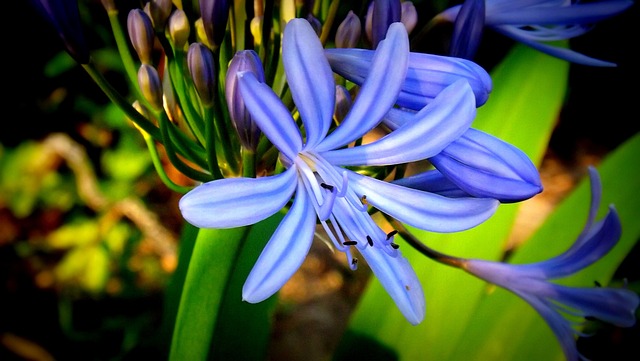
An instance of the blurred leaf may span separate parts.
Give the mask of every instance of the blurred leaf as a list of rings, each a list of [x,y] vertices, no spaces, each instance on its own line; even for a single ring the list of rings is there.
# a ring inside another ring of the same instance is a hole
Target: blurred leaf
[[[372,281],[357,307],[349,326],[349,331],[368,336],[397,351],[401,360],[429,359],[434,360],[447,360],[459,345],[468,322],[473,318],[476,306],[484,294],[484,283],[455,269],[434,263],[407,246],[401,248],[418,274],[424,289],[427,303],[427,313],[424,321],[419,326],[412,326],[404,319],[377,280]],[[537,164],[541,161],[564,99],[568,73],[568,64],[518,44],[493,71],[494,90],[487,104],[480,108],[473,127],[487,132],[516,146],[523,151]],[[519,204],[503,204],[493,217],[483,224],[468,231],[449,234],[438,234],[412,229],[413,233],[427,245],[439,251],[456,256],[498,260],[511,230]]]
[[[45,65],[44,70],[44,75],[51,78],[57,77],[73,68],[78,66],[77,62],[65,51],[61,51],[56,55]]]
[[[107,175],[117,180],[132,181],[137,179],[150,168],[151,162],[151,158],[146,149],[140,142],[140,137],[133,137],[137,134],[130,133],[123,133],[116,149],[112,150],[106,150],[102,158],[102,167]]]
[[[52,232],[47,237],[47,245],[55,249],[65,249],[87,245],[96,242],[99,238],[99,232],[100,232],[98,224],[95,220],[81,219],[75,219],[74,221],[63,225],[59,228]]]
[[[92,293],[99,293],[103,291],[108,279],[110,275],[109,266],[109,258],[105,248],[93,245],[91,246],[74,248],[68,251],[60,262],[56,267],[54,272],[57,280],[61,285],[69,287],[78,287],[83,290]]]

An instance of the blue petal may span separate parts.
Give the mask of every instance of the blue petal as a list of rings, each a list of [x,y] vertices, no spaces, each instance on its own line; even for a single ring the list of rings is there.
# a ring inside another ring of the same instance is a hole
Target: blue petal
[[[368,177],[349,171],[348,174],[351,188],[360,196],[366,195],[368,203],[400,221],[415,227],[434,232],[454,232],[468,229],[480,224],[492,216],[499,204],[497,200],[486,198],[447,198],[442,196],[405,187]]]
[[[458,58],[422,53],[413,53],[409,54],[409,63],[407,73],[396,103],[402,107],[419,110],[431,101],[445,88],[461,78],[467,79],[473,90],[476,97],[476,107],[482,106],[487,100],[492,89],[492,81],[490,75],[479,65],[469,60]],[[371,66],[374,53],[371,49],[326,49],[325,53],[334,72],[359,85],[363,83]]]
[[[537,41],[534,41],[523,35],[518,30],[505,25],[506,26],[493,26],[492,28],[496,31],[501,33],[534,49],[560,59],[579,64],[590,66],[609,67],[613,67],[618,66],[614,63],[593,58],[566,48],[548,45]]]
[[[580,270],[599,260],[613,248],[619,240],[622,232],[620,220],[615,210],[612,205],[607,215],[602,221],[595,224],[589,229],[589,233],[578,239],[571,248],[564,253],[552,259],[534,264],[528,265],[528,267],[535,267],[544,270],[546,276],[550,278],[557,278],[567,276]]]
[[[417,325],[424,319],[426,304],[422,288],[420,283],[412,267],[405,257],[399,252],[396,257],[392,257],[382,250],[375,247],[365,247],[359,250],[369,266],[387,292],[392,298],[407,320],[413,325]]]
[[[390,26],[386,38],[380,42],[371,63],[369,73],[356,98],[350,111],[342,123],[317,146],[317,151],[325,151],[338,148],[351,142],[361,137],[379,124],[382,118],[394,104],[406,74],[409,49],[409,42],[405,27],[402,23],[398,22]]]
[[[414,119],[379,140],[365,145],[330,151],[322,154],[328,161],[336,165],[385,165],[405,163],[426,159],[440,152],[443,148],[463,134],[469,127],[473,121],[476,111],[472,90],[465,80],[461,79],[445,89],[435,100],[413,116]]]
[[[295,170],[290,169],[279,175],[259,178],[228,178],[205,183],[195,188],[183,196],[179,202],[179,207],[184,218],[193,225],[202,228],[230,228],[254,224],[270,216],[284,207],[289,200],[295,188],[297,174]]]
[[[542,188],[541,183],[537,169],[526,155],[517,148],[505,142],[486,133],[471,128],[461,137],[449,145],[441,152],[430,159],[434,166],[460,188],[473,196],[494,198],[504,202],[513,202],[527,199],[541,192]]]
[[[454,23],[454,31],[452,37],[449,55],[467,59],[473,59],[481,40],[483,32],[485,20],[485,0],[465,0],[463,3]]]
[[[486,25],[520,25],[525,24],[548,25],[592,24],[616,15],[628,9],[633,3],[633,1],[623,0],[618,1],[605,1],[593,3],[587,3],[573,4],[569,6],[530,7],[513,9],[509,11],[492,11],[488,8],[486,19]]]
[[[593,287],[589,288],[577,288],[558,285],[554,285],[554,292],[552,296],[554,300],[576,310],[580,310],[585,316],[590,316],[611,324],[622,327],[632,327],[635,323],[635,312],[640,302],[639,296],[631,290],[623,289]]]
[[[471,195],[463,191],[436,169],[432,169],[427,171],[392,181],[392,183],[403,186],[437,194],[451,198],[468,197]]]
[[[294,203],[292,207],[274,233],[257,260],[248,277],[243,287],[242,294],[243,300],[252,303],[261,302],[276,293],[291,277],[298,269],[303,262],[311,246],[314,237],[316,216],[308,194],[306,193],[303,183],[299,182]]]
[[[332,122],[335,98],[335,85],[332,71],[324,54],[322,45],[317,35],[307,20],[296,18],[287,23],[284,31],[283,44],[283,59],[284,67],[291,93],[305,126],[306,138],[306,147],[314,147],[326,134]]]
[[[287,157],[292,160],[302,148],[302,141],[300,133],[289,111],[284,105],[280,99],[269,86],[258,81],[253,73],[249,72],[242,72],[238,74],[238,81],[241,93],[246,107],[261,130],[274,145]]]

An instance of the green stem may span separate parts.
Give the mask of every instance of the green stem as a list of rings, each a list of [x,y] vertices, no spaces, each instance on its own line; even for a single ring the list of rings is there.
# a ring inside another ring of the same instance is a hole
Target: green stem
[[[256,159],[256,153],[253,151],[244,147],[243,146],[241,150],[242,154],[242,167],[244,177],[254,178],[256,175],[255,163]]]
[[[197,181],[206,182],[212,180],[211,175],[201,172],[190,167],[179,158],[174,147],[174,143],[172,141],[169,128],[171,126],[169,120],[164,112],[158,110],[157,115],[159,120],[161,133],[164,143],[167,155],[172,164],[181,172],[188,177]]]
[[[151,156],[154,167],[157,173],[164,184],[170,189],[176,192],[183,194],[191,190],[191,187],[178,185],[171,180],[166,173],[156,148],[154,140],[145,132],[141,131],[147,145],[149,152]]]
[[[191,85],[191,78],[183,76],[185,70],[184,59],[184,50],[176,50],[173,60],[169,62],[170,80],[179,101],[179,105],[187,122],[188,127],[196,138],[201,144],[205,144],[205,138],[202,132],[204,122],[202,118],[195,109],[190,97],[187,93],[186,88]],[[188,84],[186,87],[184,83]]]
[[[214,179],[220,179],[224,178],[220,170],[217,156],[216,143],[216,135],[213,112],[214,114],[213,106],[209,105],[204,107],[205,141],[205,147],[207,159],[208,166],[210,171],[214,177]]]
[[[87,64],[82,64],[83,67],[96,83],[112,102],[122,110],[132,121],[156,140],[161,140],[162,138],[160,131],[155,125],[142,115],[111,85],[95,67],[94,61],[91,61]]]
[[[144,99],[139,92],[137,85],[137,68],[136,63],[133,58],[129,46],[129,41],[122,28],[119,18],[119,12],[116,10],[107,12],[111,27],[120,57],[122,60],[126,73],[133,88],[137,94],[137,98]]]

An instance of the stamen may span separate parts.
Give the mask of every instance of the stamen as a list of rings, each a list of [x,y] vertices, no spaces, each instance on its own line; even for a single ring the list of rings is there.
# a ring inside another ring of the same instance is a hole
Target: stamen
[[[399,245],[392,242],[391,244],[390,242],[390,246],[394,249],[398,249],[399,247]]]
[[[352,246],[357,245],[357,242],[355,241],[347,241],[343,242],[343,245],[348,246]]]
[[[369,204],[367,200],[367,196],[365,195],[363,195],[360,199],[362,204],[365,205],[367,205],[368,207]]]
[[[390,232],[386,235],[386,239],[388,240],[397,234],[399,232],[396,230],[394,230]]]
[[[373,239],[368,235],[367,234],[366,238],[369,245],[369,246],[373,246]]]
[[[321,183],[320,185],[321,187],[330,191],[333,191],[334,190],[334,186],[329,185],[325,183]]]

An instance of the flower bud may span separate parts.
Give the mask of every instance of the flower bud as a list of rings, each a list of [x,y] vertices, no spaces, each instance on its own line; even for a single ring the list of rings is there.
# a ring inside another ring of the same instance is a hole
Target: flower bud
[[[187,60],[189,71],[198,94],[203,104],[208,106],[213,104],[216,75],[215,65],[212,52],[205,44],[199,43],[192,43],[188,49]]]
[[[168,26],[169,34],[170,38],[174,45],[178,49],[183,49],[187,43],[190,33],[190,29],[189,20],[186,15],[186,14],[182,9],[177,9],[173,11],[168,20]]]
[[[225,36],[229,13],[230,2],[221,0],[199,0],[201,18],[205,33],[210,44],[216,49],[222,42]]]
[[[311,14],[310,13],[307,17],[307,20],[311,25],[316,34],[320,37],[322,32],[322,25],[320,21],[315,17]]]
[[[378,43],[386,37],[387,30],[392,23],[401,21],[401,6],[399,0],[373,0],[371,7],[371,34],[372,48],[375,49]]]
[[[163,101],[163,96],[162,85],[157,70],[152,66],[148,64],[142,64],[138,71],[138,83],[142,94],[149,104],[157,111],[162,109]]]
[[[345,87],[340,85],[336,85],[336,100],[334,112],[334,116],[337,121],[340,122],[343,120],[351,108],[352,104],[352,100],[351,95]]]
[[[257,53],[252,50],[244,50],[236,53],[230,62],[226,77],[225,94],[231,120],[238,134],[241,144],[246,148],[255,151],[257,146],[260,134],[260,130],[252,119],[250,114],[246,108],[238,87],[237,74],[243,72],[249,72],[253,73],[258,81],[265,82],[265,76],[261,61]]]
[[[172,0],[152,0],[147,3],[148,7],[148,12],[153,23],[154,29],[159,32],[163,32],[167,20],[172,12],[173,6]]]
[[[155,36],[151,20],[147,14],[141,9],[133,9],[128,13],[127,26],[130,40],[140,60],[144,64],[152,64],[152,53]]]
[[[361,22],[357,15],[356,15],[351,9],[345,18],[338,27],[336,33],[335,41],[336,47],[341,48],[352,48],[356,46],[361,36]]]
[[[408,34],[410,34],[415,27],[417,23],[418,19],[417,11],[412,1],[403,1],[401,4],[401,19],[400,21],[404,24]]]

